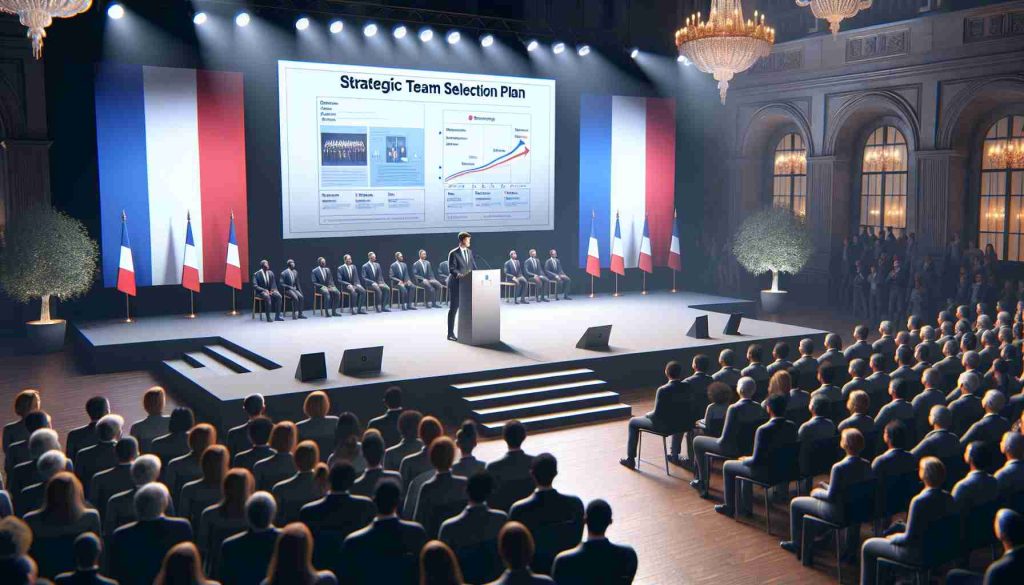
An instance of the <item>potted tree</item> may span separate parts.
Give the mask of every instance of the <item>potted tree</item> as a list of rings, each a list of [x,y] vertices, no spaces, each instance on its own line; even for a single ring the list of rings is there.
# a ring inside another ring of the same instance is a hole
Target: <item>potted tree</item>
[[[13,299],[25,303],[41,299],[40,320],[27,322],[28,348],[37,353],[57,351],[63,346],[67,322],[51,317],[51,296],[66,300],[83,294],[91,288],[97,268],[98,247],[81,222],[48,206],[41,205],[27,210],[16,218],[8,228],[0,258],[0,286]]]
[[[781,307],[788,291],[779,290],[779,276],[782,272],[793,274],[799,272],[810,258],[814,246],[805,221],[786,209],[772,207],[755,213],[743,222],[734,239],[733,252],[739,264],[752,274],[757,275],[772,272],[772,289],[760,291],[762,309],[769,313],[777,312]]]

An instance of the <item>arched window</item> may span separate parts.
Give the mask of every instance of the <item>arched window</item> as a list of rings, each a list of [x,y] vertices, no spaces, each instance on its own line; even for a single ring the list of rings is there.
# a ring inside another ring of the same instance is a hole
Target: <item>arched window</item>
[[[907,144],[904,136],[895,126],[882,126],[873,131],[867,141],[863,151],[861,169],[860,226],[872,228],[880,235],[884,235],[886,228],[902,229],[906,227],[907,188],[908,178],[908,159]]]
[[[988,129],[982,148],[982,164],[979,214],[979,245],[983,250],[987,244],[992,244],[1000,260],[1019,261],[1024,259],[1024,190],[1024,115],[1003,117]]]
[[[806,215],[807,178],[806,171],[806,149],[802,136],[796,133],[790,133],[783,136],[776,146],[774,154],[773,175],[773,206],[790,210],[798,216],[802,217]]]

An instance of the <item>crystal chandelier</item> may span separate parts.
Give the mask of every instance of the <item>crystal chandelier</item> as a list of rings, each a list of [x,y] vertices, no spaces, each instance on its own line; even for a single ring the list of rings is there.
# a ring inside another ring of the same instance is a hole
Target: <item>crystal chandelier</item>
[[[775,174],[806,174],[806,151],[794,151],[778,153],[775,158],[774,164]]]
[[[710,15],[707,21],[703,21],[699,12],[687,19],[685,26],[676,32],[675,39],[680,54],[694,64],[702,72],[711,73],[718,82],[722,105],[724,104],[730,81],[735,75],[748,69],[759,59],[768,55],[775,38],[775,29],[766,26],[762,15],[759,22],[756,10],[752,20],[743,21],[741,0],[712,0]]]
[[[866,10],[872,6],[874,0],[796,0],[796,5],[802,7],[810,7],[815,18],[825,20],[829,22],[831,32],[834,36],[840,31],[840,21],[854,16],[861,10]]]
[[[33,54],[37,60],[42,56],[43,39],[46,35],[45,29],[51,24],[54,17],[67,18],[80,14],[88,10],[92,4],[92,0],[0,0],[0,12],[4,12],[18,15],[22,25],[28,27],[28,37],[32,39]]]
[[[1016,169],[1020,169],[1024,168],[1024,139],[1011,139],[1002,141],[989,147],[986,154],[991,165],[997,168]]]
[[[897,146],[877,146],[875,147],[866,147],[864,154],[864,165],[867,170],[875,172],[888,172],[902,169],[902,159],[901,148]]]

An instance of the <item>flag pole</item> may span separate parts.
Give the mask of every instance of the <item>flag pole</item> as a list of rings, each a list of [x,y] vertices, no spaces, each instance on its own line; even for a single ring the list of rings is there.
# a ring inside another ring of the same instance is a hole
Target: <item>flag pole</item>
[[[594,287],[594,283],[595,279],[593,275],[591,275],[591,287],[590,298],[595,298]]]
[[[124,322],[127,323],[132,323],[133,321],[130,315],[130,296],[125,292],[126,308],[126,316]]]
[[[236,316],[240,314],[236,308],[236,289],[233,287],[228,287],[231,288],[232,298],[231,311],[227,314],[230,316]]]
[[[647,295],[646,282],[646,271],[642,271],[643,273],[642,287],[642,291],[641,294],[643,295]]]
[[[618,273],[615,273],[615,291],[613,295],[615,297],[619,297],[620,295],[618,288]]]
[[[190,311],[186,318],[191,319],[197,318],[194,309],[194,292],[190,290]]]
[[[676,283],[676,271],[672,269],[672,287],[671,291],[672,293],[676,293],[677,292]]]

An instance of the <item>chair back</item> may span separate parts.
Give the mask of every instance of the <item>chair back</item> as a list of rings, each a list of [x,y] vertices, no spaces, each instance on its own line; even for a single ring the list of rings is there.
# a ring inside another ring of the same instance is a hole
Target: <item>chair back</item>
[[[844,526],[867,523],[876,517],[878,493],[878,479],[873,478],[849,485],[842,489],[841,499],[843,503],[840,513],[839,520]]]
[[[993,545],[997,542],[994,532],[994,518],[1002,502],[997,499],[976,506],[964,512],[963,529],[964,552],[969,552],[976,549]]]
[[[813,441],[805,441],[800,443],[799,464],[801,477],[812,477],[823,474],[829,473],[833,465],[841,459],[839,448],[840,435],[830,437]]]
[[[921,544],[921,565],[927,569],[938,567],[958,559],[961,555],[963,550],[960,539],[954,536],[960,534],[961,524],[961,517],[959,513],[955,512],[931,522],[924,534]]]
[[[498,552],[496,539],[482,541],[476,544],[460,547],[454,551],[459,561],[465,582],[470,583],[489,583],[499,578],[503,570],[503,565]]]
[[[882,479],[881,486],[880,515],[885,517],[909,510],[909,504],[915,495],[921,491],[921,484],[916,471],[903,474],[886,476]]]
[[[657,414],[657,431],[673,434],[689,432],[693,427],[697,418],[704,413],[704,409],[698,410],[695,401],[690,392],[677,392],[663,399]]]
[[[752,455],[754,442],[757,429],[764,422],[759,421],[750,421],[743,424],[737,433],[736,442],[737,453],[744,455]]]
[[[549,575],[555,558],[559,552],[571,549],[580,543],[582,536],[582,523],[576,519],[554,523],[544,524],[536,527],[532,532],[535,541],[536,551],[531,567],[535,572]]]
[[[712,437],[720,437],[724,426],[724,418],[714,418],[709,420],[705,419],[705,428],[704,435]]]
[[[776,485],[798,480],[801,474],[799,465],[800,443],[796,442],[779,446],[770,453],[769,462],[763,478],[765,483]]]
[[[962,456],[958,455],[954,455],[940,459],[944,465],[946,470],[946,478],[943,486],[943,490],[951,492],[956,483],[965,477],[969,469]]]

